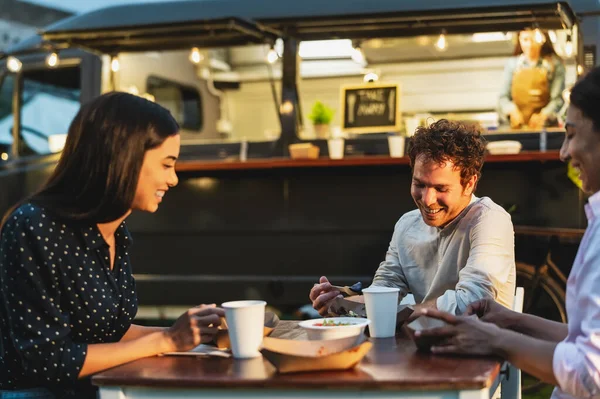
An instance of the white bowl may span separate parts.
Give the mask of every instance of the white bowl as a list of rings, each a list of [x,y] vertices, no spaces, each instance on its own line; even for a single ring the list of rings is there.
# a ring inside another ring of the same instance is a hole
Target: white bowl
[[[336,339],[354,336],[358,336],[364,333],[364,329],[370,322],[370,320],[365,318],[345,317],[330,317],[318,319],[306,320],[299,323],[299,326],[306,330],[309,340],[327,340]],[[338,325],[328,326],[316,325],[321,324],[325,321],[330,321],[334,323],[348,323],[348,325]]]
[[[501,154],[516,154],[520,152],[522,145],[519,141],[509,140],[504,140],[498,141],[489,142],[486,147],[490,154],[494,155]]]

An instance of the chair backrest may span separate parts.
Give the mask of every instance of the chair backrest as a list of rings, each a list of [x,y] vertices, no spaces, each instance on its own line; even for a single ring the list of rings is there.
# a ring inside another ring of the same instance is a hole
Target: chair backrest
[[[524,312],[523,311],[524,297],[524,288],[522,287],[517,287],[513,303],[513,311],[520,313]]]

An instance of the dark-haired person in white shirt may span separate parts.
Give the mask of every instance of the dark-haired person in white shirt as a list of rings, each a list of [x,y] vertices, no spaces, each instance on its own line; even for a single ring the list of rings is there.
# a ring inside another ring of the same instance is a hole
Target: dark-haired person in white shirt
[[[472,303],[465,314],[478,314],[479,319],[454,315],[427,308],[419,312],[448,322],[449,326],[420,332],[422,336],[434,336],[442,338],[441,343],[431,349],[435,353],[477,354],[493,354],[501,356],[517,367],[543,381],[557,386],[551,399],[600,398],[600,111],[600,67],[596,67],[572,88],[565,126],[566,133],[560,153],[562,161],[569,162],[579,171],[584,191],[591,194],[585,208],[588,224],[568,279],[566,301],[568,324],[558,323],[531,315],[513,312],[488,299]]]

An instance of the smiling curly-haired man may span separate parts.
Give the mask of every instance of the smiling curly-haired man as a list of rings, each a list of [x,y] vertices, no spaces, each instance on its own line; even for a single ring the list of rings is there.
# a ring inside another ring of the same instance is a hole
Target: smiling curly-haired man
[[[481,175],[485,152],[485,143],[476,127],[453,121],[440,120],[427,127],[419,127],[412,139],[408,153],[412,170],[411,194],[418,208],[403,215],[397,222],[385,258],[374,275],[373,286],[399,287],[401,298],[411,292],[417,304],[416,309],[429,307],[461,315],[470,303],[489,297],[511,309],[515,290],[514,232],[510,215],[488,197],[475,197],[474,192]],[[330,301],[340,294],[324,275],[309,293],[314,308],[324,315],[328,314]]]

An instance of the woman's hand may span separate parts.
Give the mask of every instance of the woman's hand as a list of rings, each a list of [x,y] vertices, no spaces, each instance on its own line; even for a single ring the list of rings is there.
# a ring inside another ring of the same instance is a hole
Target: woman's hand
[[[498,354],[498,348],[496,344],[502,330],[494,324],[483,322],[475,317],[463,316],[455,316],[451,314],[432,309],[424,309],[420,313],[427,316],[441,320],[448,323],[446,326],[414,332],[417,338],[440,339],[442,341],[431,348],[432,353],[449,354],[489,355]]]
[[[521,127],[524,123],[524,118],[521,112],[517,109],[514,109],[509,115],[510,122],[511,128],[517,128]]]
[[[464,314],[466,316],[470,316],[475,315],[482,321],[494,324],[500,328],[509,329],[515,324],[518,313],[514,312],[499,304],[492,299],[482,299],[470,304],[467,308]]]
[[[179,351],[187,351],[197,346],[202,343],[207,343],[213,340],[218,330],[218,327],[221,323],[221,318],[225,315],[223,309],[217,308],[215,304],[209,305],[201,305],[190,309],[179,317],[171,327],[165,330],[165,335],[167,342],[166,346],[168,349],[164,352]]]

